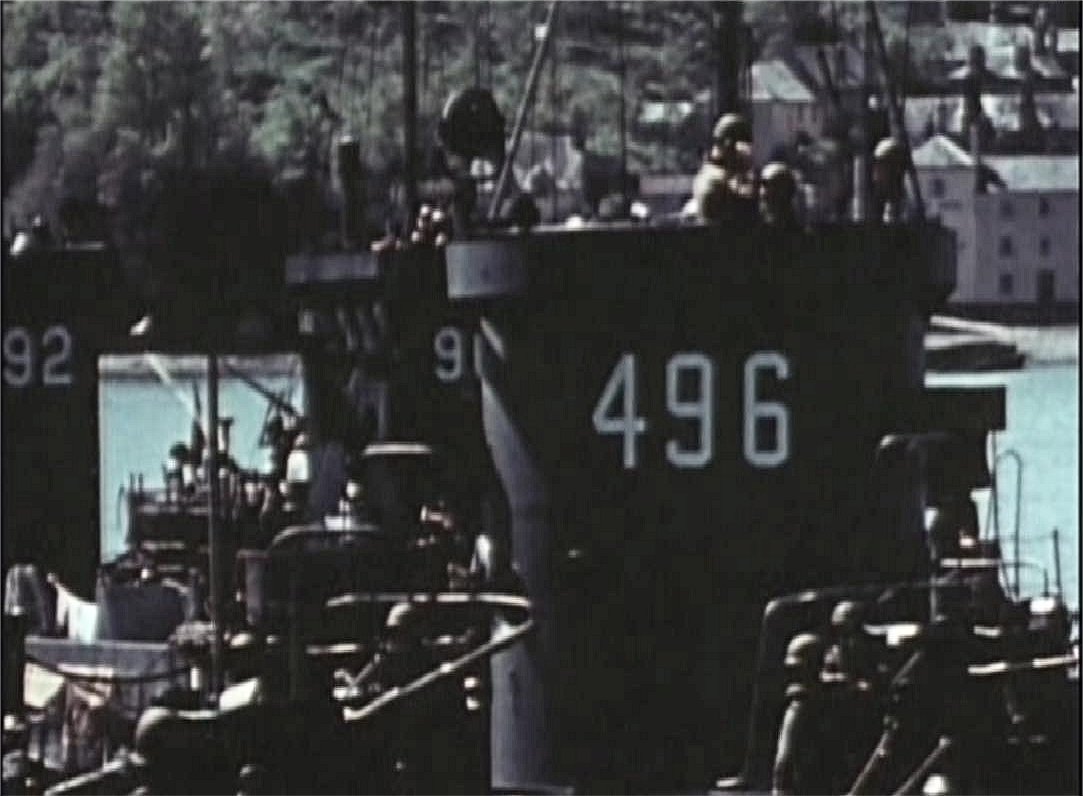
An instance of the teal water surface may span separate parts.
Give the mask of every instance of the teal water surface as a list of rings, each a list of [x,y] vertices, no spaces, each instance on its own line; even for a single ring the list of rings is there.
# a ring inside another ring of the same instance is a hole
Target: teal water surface
[[[1007,389],[1007,429],[996,436],[996,451],[1016,450],[1024,461],[1020,509],[1022,557],[1036,565],[1020,571],[1024,593],[1037,594],[1044,588],[1043,569],[1055,586],[1054,558],[1050,536],[1054,528],[1059,530],[1063,586],[1069,604],[1079,607],[1079,365],[1072,365],[1036,366],[1013,372],[974,374],[930,374],[929,385],[1005,385]],[[104,379],[102,383],[102,551],[107,560],[123,551],[127,524],[119,491],[128,485],[130,473],[143,473],[146,487],[162,485],[162,466],[171,443],[190,439],[191,415],[178,396],[155,380]],[[235,417],[233,454],[242,467],[262,466],[264,453],[256,444],[266,407],[265,399],[236,379],[222,379],[221,415]],[[1016,477],[1013,462],[1001,460],[998,520],[1009,555],[1016,514]],[[988,490],[975,493],[982,521],[992,520]],[[286,379],[261,379],[265,385],[278,391],[286,386]]]
[[[1055,588],[1055,561],[1050,533],[1059,530],[1063,587],[1067,603],[1077,608],[1080,604],[1079,567],[1079,364],[1032,365],[1020,371],[973,374],[929,374],[928,385],[983,386],[1002,385],[1006,387],[1006,429],[996,435],[996,449],[999,453],[998,506],[999,524],[1007,553],[1011,556],[1018,507],[1021,559],[1031,564],[1020,571],[1023,594],[1038,594],[1044,589],[1045,572]],[[981,522],[992,521],[988,489],[976,493]],[[1007,450],[1015,450],[1022,460],[1021,501],[1017,502],[1017,479],[1014,461],[1002,455]]]
[[[163,468],[170,447],[176,442],[189,443],[193,418],[183,399],[192,396],[191,381],[184,381],[172,390],[154,379],[103,378],[100,386],[101,412],[100,436],[101,454],[101,546],[103,560],[110,560],[125,550],[127,520],[122,491],[129,488],[130,477],[142,474],[145,488],[162,488]],[[267,453],[257,445],[267,406],[267,400],[237,378],[224,378],[220,380],[219,416],[234,418],[231,434],[231,454],[242,468],[263,468]],[[282,391],[287,385],[288,379],[262,377],[259,382],[273,391]],[[198,380],[195,385],[205,396],[205,380]]]

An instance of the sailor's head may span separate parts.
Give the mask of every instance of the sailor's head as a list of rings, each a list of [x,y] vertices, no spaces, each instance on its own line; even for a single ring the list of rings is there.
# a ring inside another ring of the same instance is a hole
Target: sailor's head
[[[863,608],[860,602],[849,600],[842,600],[834,606],[831,616],[831,624],[834,631],[839,635],[851,635],[861,628],[863,617]]]
[[[797,183],[793,172],[786,164],[773,160],[763,168],[760,177],[760,211],[764,221],[770,224],[787,222],[792,220],[794,216],[793,204],[797,188]]]
[[[715,124],[712,135],[711,151],[709,159],[724,166],[726,160],[731,158],[737,153],[738,149],[750,149],[752,134],[751,126],[743,115],[731,112],[722,115]]]
[[[824,656],[824,643],[820,636],[814,633],[803,632],[796,635],[790,640],[785,653],[784,664],[792,679],[807,679],[813,674],[819,671]]]
[[[469,172],[474,162],[479,160],[492,164],[494,169],[498,171],[505,157],[505,120],[491,93],[484,88],[474,87],[454,92],[446,102],[437,125],[437,139],[441,146],[449,169],[455,174],[462,175]]]
[[[889,137],[881,140],[876,146],[873,153],[873,181],[880,196],[887,199],[898,199],[904,194],[904,180],[909,161],[909,155],[902,143],[895,138]]]

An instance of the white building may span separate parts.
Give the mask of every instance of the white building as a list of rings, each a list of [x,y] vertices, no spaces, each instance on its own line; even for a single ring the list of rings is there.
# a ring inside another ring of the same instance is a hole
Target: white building
[[[937,135],[912,152],[928,213],[956,232],[958,253],[957,287],[950,299],[957,304],[995,306],[1045,306],[1079,304],[1080,256],[1079,155],[1001,155],[984,157],[980,169],[985,192],[975,192],[977,167],[973,157],[947,137]]]
[[[751,100],[753,135],[753,156],[756,163],[764,163],[776,147],[792,145],[798,132],[802,131],[814,138],[820,135],[824,121],[825,108],[810,89],[783,60],[757,61],[751,65]]]

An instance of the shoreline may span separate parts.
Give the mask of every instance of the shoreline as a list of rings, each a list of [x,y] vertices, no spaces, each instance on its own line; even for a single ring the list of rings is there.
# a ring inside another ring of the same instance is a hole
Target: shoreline
[[[961,339],[982,339],[1007,346],[1013,346],[1026,357],[1025,366],[1078,364],[1080,328],[1078,323],[1047,326],[1011,326],[995,323],[976,321],[946,315],[933,315],[930,321],[930,331],[926,334],[948,342],[954,337]]]
[[[172,379],[194,380],[205,379],[207,372],[207,358],[200,355],[118,354],[103,354],[98,359],[98,372],[102,381],[157,381],[161,379],[159,373],[163,368]],[[221,379],[237,379],[236,371],[250,377],[273,378],[288,378],[299,376],[301,372],[300,359],[297,354],[274,354],[262,356],[219,356]]]

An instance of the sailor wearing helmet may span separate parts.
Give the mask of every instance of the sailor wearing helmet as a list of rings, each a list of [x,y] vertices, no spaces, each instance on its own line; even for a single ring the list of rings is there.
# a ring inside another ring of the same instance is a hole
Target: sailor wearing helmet
[[[710,150],[693,183],[693,198],[686,207],[686,213],[695,215],[704,221],[715,222],[740,220],[753,221],[756,213],[756,181],[751,152],[751,129],[746,119],[738,113],[727,113],[720,118],[714,128]]]
[[[760,176],[759,195],[759,208],[761,218],[766,225],[782,229],[797,229],[798,221],[795,206],[795,200],[797,192],[797,181],[792,170],[784,163],[773,161],[764,166]]]
[[[822,741],[824,707],[820,673],[824,652],[824,642],[818,634],[804,632],[796,635],[788,643],[784,661],[789,681],[786,691],[787,704],[779,732],[774,765],[772,794],[808,794],[828,792],[825,768],[828,764],[822,751],[827,748]]]

